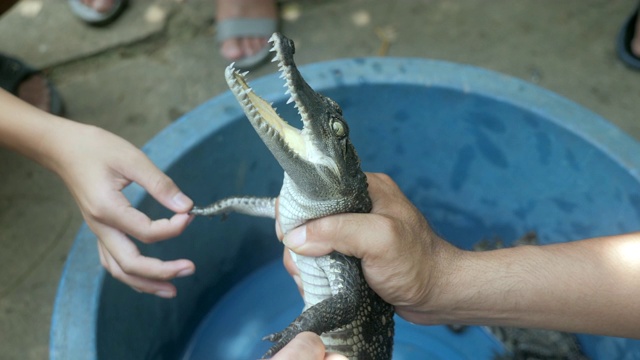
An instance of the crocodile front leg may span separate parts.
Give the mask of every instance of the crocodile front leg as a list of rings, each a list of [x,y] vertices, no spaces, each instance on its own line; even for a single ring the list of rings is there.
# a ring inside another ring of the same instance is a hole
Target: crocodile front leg
[[[347,324],[353,322],[357,313],[353,311],[356,300],[353,295],[346,292],[342,292],[315,305],[305,311],[286,328],[280,332],[266,336],[262,339],[276,343],[264,355],[265,358],[271,357],[286,345],[298,334],[302,332],[309,331],[313,332],[319,335],[337,328],[336,324]]]
[[[356,321],[357,311],[361,306],[362,299],[354,289],[358,289],[361,280],[358,274],[357,259],[345,261],[346,256],[335,252],[316,259],[318,266],[322,269],[329,280],[331,290],[333,295],[308,308],[285,329],[277,333],[266,336],[262,340],[268,340],[275,343],[264,356],[271,357],[280,350],[298,334],[305,331],[311,331],[319,335],[339,328]],[[313,291],[313,289],[308,289],[305,285],[305,291]]]
[[[383,301],[368,286],[361,271],[360,260],[356,258],[334,252],[328,255],[316,258],[316,263],[324,272],[329,281],[332,295],[307,309],[283,331],[270,335],[264,338],[275,343],[264,356],[273,356],[298,334],[305,331],[311,331],[322,336],[328,351],[341,353],[352,359],[391,359],[392,342],[378,341],[382,338],[393,338],[393,307]],[[313,285],[305,284],[305,293],[314,291]]]
[[[262,217],[275,218],[275,208],[276,198],[256,197],[245,196],[243,197],[231,197],[220,200],[204,207],[200,207],[194,206],[190,213],[199,216],[205,216],[226,215],[233,212],[254,216]]]

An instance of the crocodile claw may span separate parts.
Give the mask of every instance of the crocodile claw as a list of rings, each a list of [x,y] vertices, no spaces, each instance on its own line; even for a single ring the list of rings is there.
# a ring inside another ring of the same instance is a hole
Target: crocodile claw
[[[277,332],[279,333],[274,333],[263,337],[262,340],[263,341],[277,342],[278,341],[282,338],[282,332]]]
[[[263,341],[267,341],[274,342],[273,346],[264,354],[263,358],[270,358],[287,345],[297,334],[296,332],[289,328],[287,328],[282,331],[268,335],[262,338]]]

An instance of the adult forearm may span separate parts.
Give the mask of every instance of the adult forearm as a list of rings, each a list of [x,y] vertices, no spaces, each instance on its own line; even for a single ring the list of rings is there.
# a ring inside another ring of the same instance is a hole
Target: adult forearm
[[[0,130],[0,146],[5,147],[22,154],[41,163],[46,163],[47,146],[52,133],[55,131],[57,126],[66,121],[29,105],[16,97],[1,89],[0,90]]]
[[[365,278],[374,291],[395,307],[397,314],[414,323],[427,324],[469,324],[543,328],[640,338],[640,233],[534,247],[526,246],[483,252],[462,251],[436,235],[430,228],[423,216],[408,200],[390,178],[382,174],[367,174],[373,209],[370,214],[341,214],[314,220],[289,232],[282,240],[288,247],[301,255],[320,256],[335,250],[361,259]],[[289,271],[295,275],[297,270],[289,266]]]
[[[630,234],[543,246],[526,246],[483,252],[459,252],[454,258],[454,263],[446,265],[448,271],[431,293],[430,309],[421,315],[419,321],[426,323],[446,323],[499,325],[542,328],[640,338],[640,234]]]

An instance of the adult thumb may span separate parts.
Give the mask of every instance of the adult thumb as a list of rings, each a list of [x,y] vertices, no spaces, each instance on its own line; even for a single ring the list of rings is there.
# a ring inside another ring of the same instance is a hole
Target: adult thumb
[[[130,171],[131,180],[137,183],[145,189],[150,195],[164,206],[177,213],[187,213],[193,206],[193,201],[182,192],[174,182],[174,181],[165,174],[158,168],[144,155],[143,160],[139,161],[132,174]]]
[[[347,213],[328,216],[310,221],[288,232],[283,239],[284,244],[298,254],[309,256],[322,256],[334,251],[347,255],[362,258],[376,236],[384,222],[384,217],[374,214]]]

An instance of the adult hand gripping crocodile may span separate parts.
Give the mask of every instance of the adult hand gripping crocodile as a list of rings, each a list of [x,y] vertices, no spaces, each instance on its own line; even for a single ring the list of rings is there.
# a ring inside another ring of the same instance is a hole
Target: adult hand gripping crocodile
[[[303,79],[293,60],[294,43],[289,39],[277,33],[270,38],[281,75],[291,96],[288,103],[293,102],[303,123],[302,131],[293,127],[283,120],[269,104],[253,92],[244,77],[230,65],[225,72],[226,81],[255,130],[284,170],[284,179],[277,203],[275,198],[234,197],[221,200],[203,208],[194,207],[192,214],[211,216],[236,212],[250,215],[275,218],[276,206],[282,231],[286,233],[309,220],[333,214],[348,212],[369,213],[372,205],[368,194],[366,177],[360,167],[360,161],[349,138],[349,128],[343,117],[341,108],[332,100],[314,91]],[[282,331],[265,337],[275,343],[264,356],[270,357],[280,350],[300,332],[311,331],[320,335],[328,351],[342,354],[351,359],[391,359],[394,330],[394,309],[374,292],[365,281],[359,259],[334,252],[322,257],[308,257],[291,254],[301,274],[305,306],[301,315]]]

